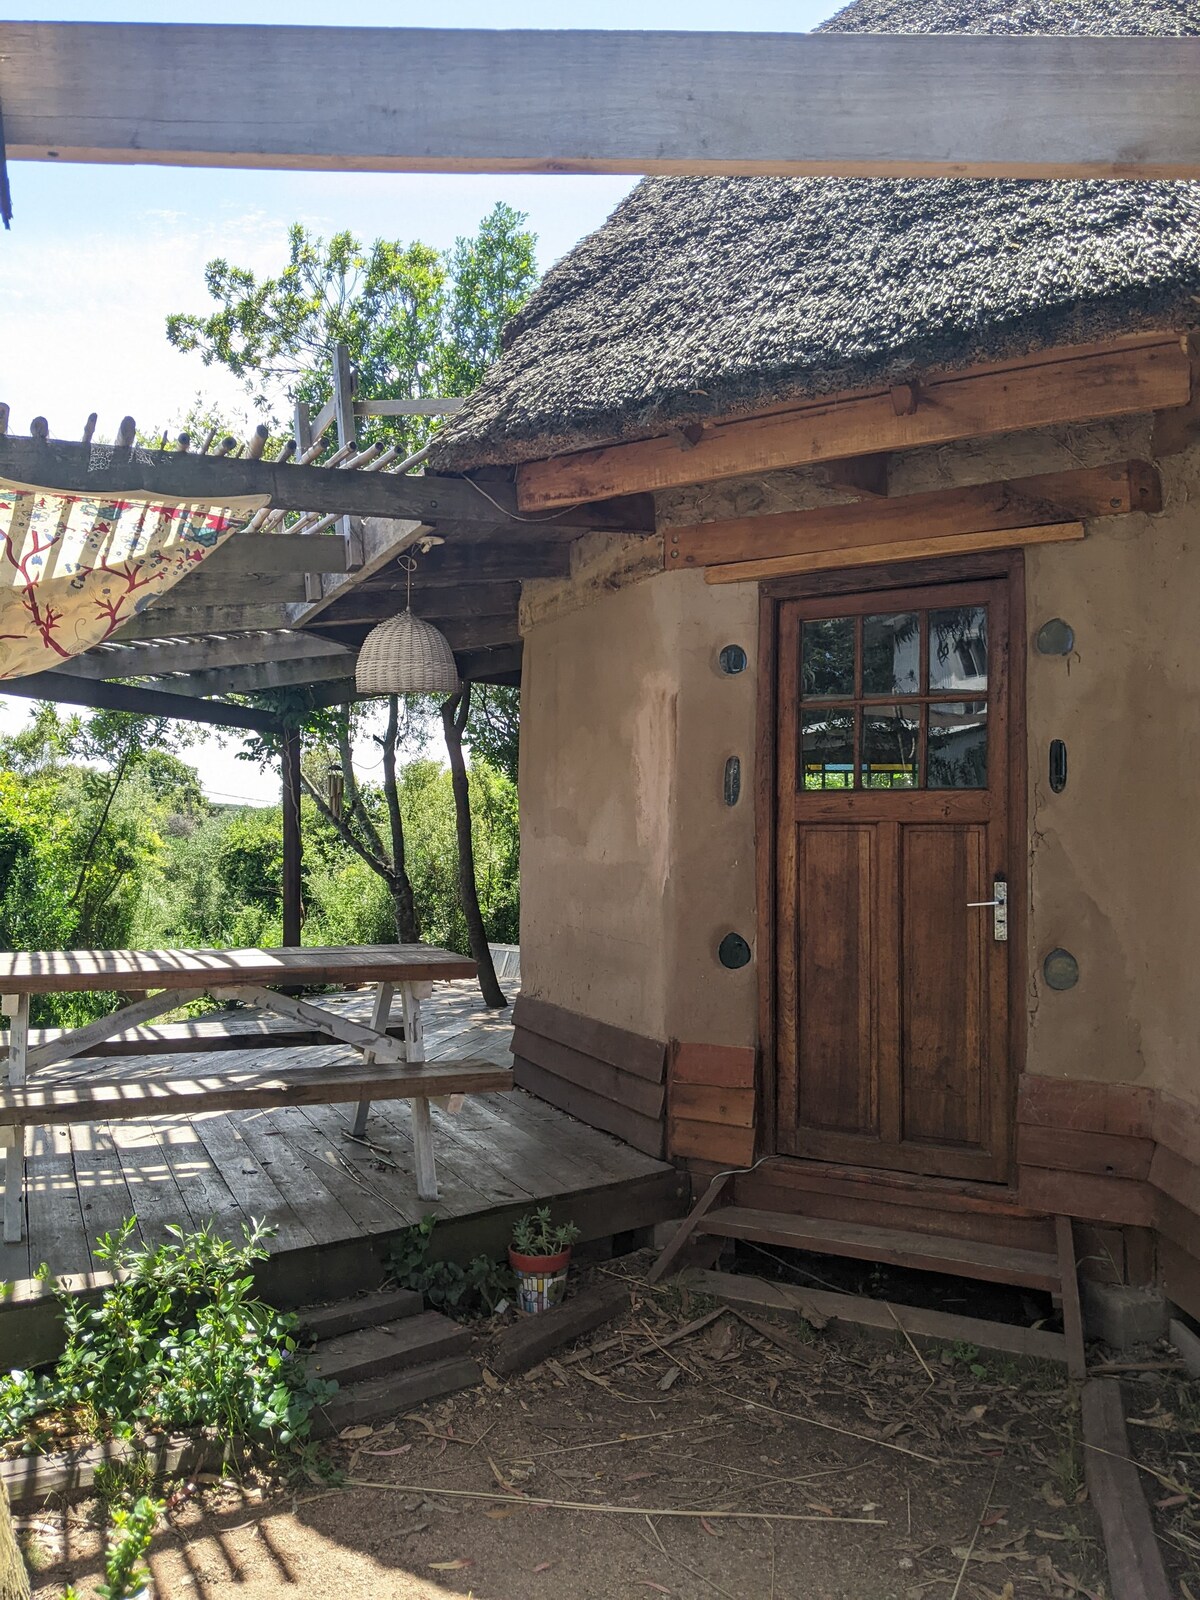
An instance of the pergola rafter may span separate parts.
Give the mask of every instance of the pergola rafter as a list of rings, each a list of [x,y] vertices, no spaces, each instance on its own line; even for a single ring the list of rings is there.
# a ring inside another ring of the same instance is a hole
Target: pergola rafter
[[[6,22],[0,25],[0,83],[10,156],[14,159],[353,171],[805,174],[851,176],[1200,178],[1200,39],[1128,37],[565,31]]]

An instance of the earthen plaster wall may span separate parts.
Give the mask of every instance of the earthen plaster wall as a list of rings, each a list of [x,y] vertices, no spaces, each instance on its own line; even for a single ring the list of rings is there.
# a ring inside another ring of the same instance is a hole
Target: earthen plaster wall
[[[527,992],[654,1037],[746,1045],[756,1034],[756,965],[731,973],[717,963],[716,944],[731,929],[754,937],[753,775],[757,598],[755,585],[706,586],[700,573],[652,575],[658,556],[652,545],[607,548],[598,540],[581,552],[578,574],[556,585],[527,586],[522,771],[523,885],[522,961]],[[1200,478],[1200,449],[1163,460],[1164,509],[1160,514],[1092,520],[1084,542],[1032,547],[1026,552],[1029,803],[1029,950],[1026,1070],[1040,1074],[1145,1084],[1200,1102]],[[960,443],[895,458],[891,492],[902,493],[1152,455],[1149,418]],[[798,472],[699,487],[660,498],[661,524],[842,499]],[[1057,945],[1075,954],[1082,973],[1076,989],[1058,994],[1043,984],[1041,961]],[[1039,656],[1032,644],[1039,625],[1058,615],[1075,628],[1076,650],[1067,658]],[[1049,741],[1066,740],[1070,772],[1065,793],[1051,794],[1046,778]],[[726,642],[745,646],[751,666],[733,680],[717,673],[716,654]],[[724,806],[720,784],[726,757],[742,760],[743,792],[738,807]]]

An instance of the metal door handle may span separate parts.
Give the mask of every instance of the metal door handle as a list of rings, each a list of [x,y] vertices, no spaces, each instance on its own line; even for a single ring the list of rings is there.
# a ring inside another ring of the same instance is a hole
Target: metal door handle
[[[1008,936],[1007,911],[1008,888],[1007,881],[1002,875],[997,874],[994,880],[994,899],[967,902],[968,908],[993,907],[993,937],[996,942],[1007,942]]]

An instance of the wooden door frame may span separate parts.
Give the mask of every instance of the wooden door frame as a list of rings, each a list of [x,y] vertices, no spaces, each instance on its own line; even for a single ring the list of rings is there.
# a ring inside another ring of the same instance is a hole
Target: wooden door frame
[[[767,581],[759,585],[758,678],[755,763],[755,802],[759,1057],[756,1155],[797,1162],[805,1158],[779,1155],[776,1124],[776,1037],[775,956],[777,828],[778,816],[776,772],[779,616],[785,601],[952,584],[978,580],[1004,580],[1007,584],[1010,638],[1008,748],[1008,800],[1010,872],[1008,1000],[1009,1012],[1009,1118],[1015,1119],[1016,1084],[1024,1068],[1028,1028],[1026,996],[1028,886],[1026,660],[1024,553],[1020,549],[826,572]],[[1008,1184],[1016,1184],[1015,1140],[1010,1142]],[[945,1182],[929,1177],[931,1187]]]

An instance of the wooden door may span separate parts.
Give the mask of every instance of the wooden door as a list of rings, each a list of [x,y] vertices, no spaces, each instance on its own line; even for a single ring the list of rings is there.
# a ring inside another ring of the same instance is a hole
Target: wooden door
[[[1007,943],[990,904],[1009,876],[1009,655],[1007,586],[1000,580],[783,602],[778,637],[776,996],[777,1149],[782,1153],[950,1177],[1003,1179],[1008,1171],[1010,1103]]]

